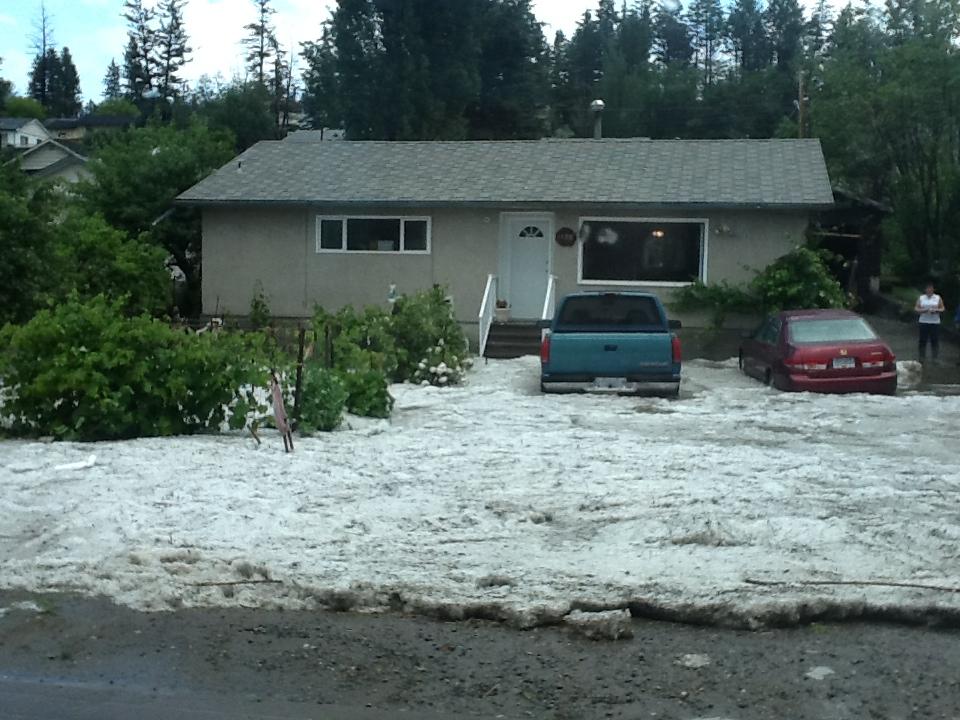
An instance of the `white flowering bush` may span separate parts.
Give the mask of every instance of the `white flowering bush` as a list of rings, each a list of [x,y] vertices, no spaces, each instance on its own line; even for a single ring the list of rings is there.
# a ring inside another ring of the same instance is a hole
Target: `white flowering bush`
[[[418,363],[410,379],[411,382],[426,385],[444,386],[458,384],[462,381],[465,372],[472,364],[472,359],[463,356],[463,351],[457,352],[452,348],[441,338],[436,345],[428,349],[427,353]]]

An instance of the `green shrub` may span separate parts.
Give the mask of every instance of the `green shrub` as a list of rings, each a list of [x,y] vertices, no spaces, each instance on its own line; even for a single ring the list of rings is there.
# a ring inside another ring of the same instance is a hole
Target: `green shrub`
[[[429,290],[397,298],[392,317],[392,330],[397,350],[398,366],[393,379],[398,382],[429,380],[433,382],[443,376],[448,378],[442,384],[459,382],[462,375],[462,361],[468,353],[468,346],[465,334],[456,319],[445,288],[436,286]],[[442,375],[431,374],[428,378],[424,370],[442,363],[459,372]]]
[[[326,315],[322,310],[318,310],[315,320],[321,327],[328,326],[333,334],[333,367],[341,371],[364,369],[375,369],[392,378],[397,368],[397,352],[392,330],[391,316],[378,307],[368,307],[358,312],[348,305],[333,316]]]
[[[165,265],[167,254],[163,249],[143,240],[128,238],[124,232],[114,229],[99,215],[85,215],[73,209],[55,230],[55,253],[58,277],[58,292],[52,298],[57,301],[63,300],[73,291],[81,299],[89,299],[102,294],[110,300],[124,298],[123,304],[126,313],[132,315],[147,313],[156,316],[164,315],[172,303],[170,274]]]
[[[48,435],[64,439],[94,440],[194,433],[205,430],[217,430],[232,412],[231,425],[243,427],[244,415],[255,406],[253,387],[265,385],[271,360],[266,340],[261,334],[185,334],[147,316],[125,317],[121,300],[108,301],[102,295],[83,303],[75,296],[52,310],[43,310],[23,326],[6,326],[0,333],[0,377],[7,393],[2,413],[13,417],[13,430],[18,433]]]
[[[263,288],[262,283],[258,280],[255,286],[254,293],[251,302],[249,316],[250,323],[254,329],[262,329],[269,325],[271,318],[271,314],[268,301]]]
[[[388,418],[392,411],[394,401],[389,392],[389,384],[386,376],[381,370],[369,369],[342,371],[337,373],[342,381],[347,394],[346,408],[353,414],[367,417]]]
[[[781,257],[756,275],[747,285],[733,285],[725,281],[708,285],[698,281],[677,291],[673,307],[682,311],[707,311],[710,315],[710,326],[719,330],[730,312],[757,312],[768,313],[793,309],[845,307],[849,302],[841,286],[829,271],[822,252],[802,246]]]
[[[795,309],[844,307],[847,303],[847,298],[839,282],[831,275],[822,253],[807,247],[802,246],[781,257],[758,274],[750,283],[750,292],[766,312]]]
[[[724,281],[708,285],[699,280],[676,291],[673,307],[682,311],[707,311],[709,315],[709,326],[716,330],[722,328],[729,313],[740,311],[750,312],[756,310],[756,302],[744,289]]]
[[[314,318],[314,328],[319,337],[332,337],[332,367],[342,380],[348,394],[346,405],[350,413],[375,417],[388,417],[394,403],[388,391],[389,382],[412,382],[445,385],[459,383],[469,365],[467,340],[455,317],[444,288],[436,286],[430,290],[398,298],[391,314],[378,307],[368,307],[361,311],[347,307],[332,315],[317,307]]]
[[[304,367],[299,424],[299,430],[305,434],[333,431],[340,426],[348,395],[342,379],[333,371],[313,363]]]

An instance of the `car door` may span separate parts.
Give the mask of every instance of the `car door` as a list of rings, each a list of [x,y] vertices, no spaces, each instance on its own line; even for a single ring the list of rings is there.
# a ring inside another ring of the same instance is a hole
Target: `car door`
[[[778,365],[780,346],[779,340],[782,327],[782,320],[778,317],[771,317],[765,326],[758,348],[758,356],[757,377],[769,383],[773,381],[774,370]]]
[[[777,341],[780,333],[781,323],[779,318],[770,316],[758,329],[753,336],[745,344],[743,362],[745,372],[754,377],[766,381],[770,376],[771,369],[775,363],[777,348]]]
[[[749,337],[744,340],[742,347],[742,353],[741,362],[743,371],[748,375],[755,377],[762,377],[763,373],[761,368],[762,362],[764,338],[772,318],[767,318]]]

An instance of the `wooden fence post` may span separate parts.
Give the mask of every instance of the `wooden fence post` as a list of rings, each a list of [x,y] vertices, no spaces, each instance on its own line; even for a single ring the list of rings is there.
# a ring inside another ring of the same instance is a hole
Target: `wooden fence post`
[[[305,329],[301,326],[298,333],[298,351],[296,373],[296,381],[294,399],[293,417],[296,424],[299,425],[302,391],[304,358],[305,348]]]

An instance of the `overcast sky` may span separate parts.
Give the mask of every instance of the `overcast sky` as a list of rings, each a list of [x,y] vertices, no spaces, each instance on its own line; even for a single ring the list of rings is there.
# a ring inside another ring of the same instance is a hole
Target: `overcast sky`
[[[104,72],[112,57],[120,64],[126,39],[126,30],[121,14],[123,0],[46,0],[46,7],[51,16],[55,42],[58,47],[68,46],[80,73],[82,91],[86,99],[100,99]],[[212,76],[219,74],[228,79],[242,72],[240,41],[244,34],[243,26],[255,19],[253,0],[188,0],[185,18],[193,52],[192,61],[185,67],[185,75],[191,82],[205,74]],[[13,81],[17,92],[25,92],[33,50],[30,43],[41,0],[0,0],[0,55],[3,59],[0,75]],[[297,46],[302,41],[316,39],[333,3],[320,0],[273,0],[277,11],[275,18],[279,40],[287,46]],[[557,28],[569,33],[586,7],[592,4],[591,0],[535,0],[534,4],[538,18],[550,26],[544,29],[550,39]]]

